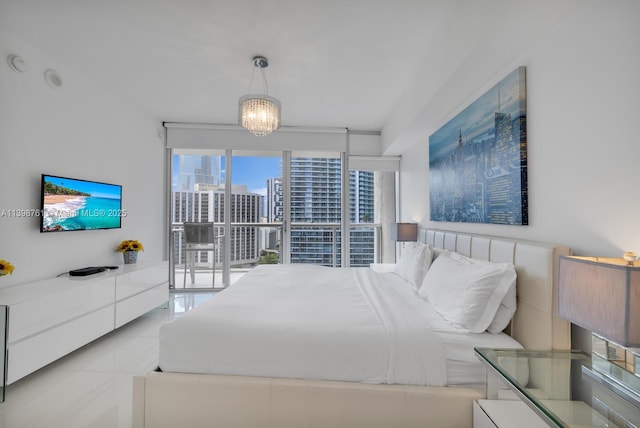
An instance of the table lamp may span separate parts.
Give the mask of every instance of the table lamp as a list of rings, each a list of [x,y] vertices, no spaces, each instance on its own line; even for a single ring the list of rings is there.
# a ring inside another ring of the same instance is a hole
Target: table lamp
[[[391,223],[391,240],[398,242],[413,242],[417,241],[418,231],[418,223]]]

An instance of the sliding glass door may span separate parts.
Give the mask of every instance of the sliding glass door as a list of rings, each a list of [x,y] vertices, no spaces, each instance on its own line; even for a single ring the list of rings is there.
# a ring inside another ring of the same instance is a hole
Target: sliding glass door
[[[385,226],[395,221],[395,171],[388,169],[387,161],[380,163],[366,157],[356,162],[337,146],[333,149],[322,151],[303,150],[170,148],[169,201],[168,217],[170,224],[169,253],[172,269],[170,282],[172,289],[207,290],[227,287],[252,268],[265,263],[308,263],[334,267],[363,266],[386,259],[381,253]],[[190,223],[206,223],[211,225],[207,246],[194,248],[187,238],[185,227]],[[207,132],[190,128],[177,134],[184,145],[205,146]],[[294,144],[304,147],[304,139]],[[211,145],[223,146],[220,142]]]
[[[280,253],[282,238],[282,164],[283,160],[281,152],[268,152],[241,150],[233,150],[231,158],[231,187],[232,199],[230,225],[230,266],[233,280],[259,264],[281,263]]]
[[[222,249],[225,195],[224,151],[216,150],[205,151],[201,150],[173,150],[171,154],[170,231],[170,259],[173,270],[173,287],[186,289],[209,288],[224,287],[222,271],[224,261]],[[199,250],[193,250],[185,232],[185,223],[211,223],[212,232],[210,242],[200,242],[198,246]]]
[[[171,240],[173,276],[173,289],[200,289],[223,288],[233,283],[245,272],[261,263],[280,263],[280,251],[282,236],[282,154],[277,152],[196,150],[177,149],[172,151],[171,207]],[[184,231],[185,223],[212,223],[213,232],[211,245],[206,245],[193,251]]]

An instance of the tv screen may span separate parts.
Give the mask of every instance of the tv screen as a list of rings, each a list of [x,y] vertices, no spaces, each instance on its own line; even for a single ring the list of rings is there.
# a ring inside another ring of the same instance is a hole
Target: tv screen
[[[40,232],[49,232],[121,228],[122,208],[122,186],[118,185],[78,179],[48,175],[43,174],[41,182],[41,219]]]

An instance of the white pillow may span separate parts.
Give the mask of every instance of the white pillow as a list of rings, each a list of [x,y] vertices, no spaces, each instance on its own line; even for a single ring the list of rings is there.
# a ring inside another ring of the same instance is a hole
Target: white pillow
[[[432,252],[432,262],[440,255],[445,253],[449,253],[451,251],[444,249],[442,249],[434,247],[430,247]]]
[[[472,259],[455,252],[448,252],[441,255],[435,259],[425,276],[419,294],[431,303],[435,310],[451,323],[475,333],[480,333],[486,330],[492,322],[503,299],[508,293],[511,288],[515,288],[516,274],[514,266],[509,263],[498,263]]]
[[[488,332],[494,334],[501,333],[509,324],[515,313],[517,308],[516,295],[516,286],[512,286],[509,290],[501,302],[493,320],[487,329]]]
[[[397,274],[416,289],[418,289],[422,283],[424,277],[431,263],[432,256],[430,247],[424,244],[416,242],[409,242],[404,245],[401,257],[396,265],[395,272]]]
[[[488,333],[496,334],[501,333],[510,323],[517,308],[516,291],[516,286],[510,288],[500,304],[495,316],[493,320],[487,329]],[[431,247],[432,253],[432,264],[439,255],[451,252],[448,250]]]

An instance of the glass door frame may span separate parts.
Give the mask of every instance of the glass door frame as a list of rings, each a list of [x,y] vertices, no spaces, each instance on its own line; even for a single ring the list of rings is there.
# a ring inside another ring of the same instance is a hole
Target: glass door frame
[[[282,238],[280,257],[281,257],[281,264],[290,264],[291,260],[291,238],[291,161],[292,156],[290,150],[286,150],[282,152],[283,165],[282,172],[283,200]]]
[[[225,239],[222,239],[221,260],[222,287],[215,287],[215,291],[226,288],[231,284],[231,276],[232,230],[239,225],[232,222],[233,180],[233,169],[232,164],[234,152],[243,152],[247,150],[236,150],[227,148],[218,155],[224,156],[224,169],[225,173],[224,184],[224,204],[222,216],[224,223],[216,223],[216,227],[222,227]],[[177,154],[175,150],[179,151],[182,149],[167,149],[166,187],[167,200],[165,214],[166,222],[168,226],[165,230],[166,251],[169,262],[169,282],[171,290],[183,292],[211,291],[214,287],[198,287],[192,288],[178,287],[175,270],[176,266],[175,253],[175,246],[180,244],[176,241],[176,232],[174,228],[172,207],[173,189],[173,156]],[[283,190],[283,201],[289,208],[285,206],[283,214],[285,221],[281,224],[275,223],[270,226],[277,227],[282,227],[281,259],[281,263],[289,262],[288,254],[284,249],[289,247],[288,230],[285,225],[290,224],[290,199],[287,190]],[[282,159],[284,172],[291,169],[287,165],[287,151],[274,149],[269,151],[275,156]],[[289,189],[288,178],[282,177],[284,189]],[[241,224],[245,227],[249,224]],[[261,154],[266,151],[260,150]]]
[[[291,171],[292,151],[275,148],[269,151],[281,155],[283,164],[282,173],[283,199],[283,210],[281,250],[280,263],[291,263]],[[350,237],[351,225],[350,218],[349,173],[350,175],[348,148],[348,143],[345,150],[334,150],[333,153],[338,154],[341,160],[341,222],[340,226],[341,238],[341,266],[345,267],[350,266]],[[172,215],[171,210],[173,162],[174,148],[167,148],[167,180],[167,201],[165,213],[167,226],[165,233],[166,252],[170,261],[174,264],[174,235],[172,231]],[[223,244],[222,271],[222,282],[224,287],[229,286],[231,274],[231,239],[224,239]],[[231,177],[233,173],[231,164],[233,155],[235,149],[224,148],[226,179],[225,177],[224,193],[226,202],[232,200],[232,181]],[[230,237],[233,226],[231,222],[231,203],[225,203],[224,210],[224,235]],[[175,268],[171,266],[169,275],[172,288],[176,287]],[[379,259],[379,246],[374,259]],[[197,288],[198,291],[205,291],[209,288]],[[381,225],[372,225],[377,228]],[[306,151],[303,147],[300,151]],[[262,153],[265,149],[259,149]],[[217,149],[222,153],[222,149]],[[242,151],[246,149],[238,149]]]

